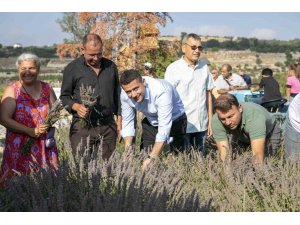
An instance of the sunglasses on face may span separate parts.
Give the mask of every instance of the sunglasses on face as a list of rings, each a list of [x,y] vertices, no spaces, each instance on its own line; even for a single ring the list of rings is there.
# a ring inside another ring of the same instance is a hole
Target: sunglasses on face
[[[192,46],[186,43],[184,44],[188,45],[192,50],[196,51],[194,50],[198,49],[198,51],[202,51],[203,49],[203,47],[201,46],[196,46],[194,45]]]

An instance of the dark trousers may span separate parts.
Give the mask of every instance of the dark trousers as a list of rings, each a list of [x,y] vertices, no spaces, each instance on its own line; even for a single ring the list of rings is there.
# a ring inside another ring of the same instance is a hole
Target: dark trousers
[[[102,125],[92,126],[82,126],[80,119],[76,119],[71,123],[70,134],[70,138],[71,146],[73,154],[76,154],[78,148],[80,154],[83,154],[84,148],[88,146],[91,154],[94,150],[98,151],[102,140],[103,140],[102,145],[102,158],[107,161],[114,151],[116,146],[117,133],[116,124],[113,119]],[[89,138],[89,143],[86,142]],[[79,144],[82,143],[82,145]]]
[[[184,136],[186,132],[187,123],[187,119],[185,114],[184,114],[174,121],[173,120],[170,135],[173,139],[173,140],[170,144],[171,151],[182,151],[184,148]],[[147,119],[148,118],[144,118],[142,122],[142,130],[141,149],[146,148],[146,149],[150,148],[154,145],[156,136],[158,132],[158,127],[151,125]]]

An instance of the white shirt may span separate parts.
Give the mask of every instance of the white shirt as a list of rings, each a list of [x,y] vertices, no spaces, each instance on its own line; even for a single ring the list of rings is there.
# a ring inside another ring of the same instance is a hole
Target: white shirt
[[[300,94],[297,94],[292,101],[289,106],[288,112],[288,116],[291,124],[294,129],[298,132],[300,133]]]
[[[243,78],[237,74],[233,73],[229,79],[225,79],[230,83],[231,86],[247,86],[247,85]],[[225,80],[223,76],[224,75],[220,75],[215,82],[217,91],[218,90],[229,90],[229,85]]]
[[[214,88],[214,83],[208,67],[203,61],[199,61],[194,68],[186,62],[182,58],[170,64],[167,68],[165,75],[165,79],[171,83],[176,89],[183,103],[187,117],[188,124],[187,125],[187,133],[192,133],[204,131],[208,129],[208,117],[207,106],[206,91]]]
[[[172,122],[184,114],[184,107],[180,98],[175,88],[169,83],[164,80],[160,79],[155,79],[147,76],[143,76],[146,82],[145,96],[142,102],[137,102],[129,98],[122,88],[121,95],[122,121],[122,130],[121,132],[123,137],[135,136],[134,118],[135,118],[135,109],[141,112],[143,112],[152,126],[158,127],[158,132],[156,136],[156,142],[168,141],[171,129]]]

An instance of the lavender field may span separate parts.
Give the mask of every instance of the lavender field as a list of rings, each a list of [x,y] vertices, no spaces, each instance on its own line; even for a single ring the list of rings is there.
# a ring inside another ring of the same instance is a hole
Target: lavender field
[[[235,159],[224,163],[220,161],[216,152],[212,151],[205,157],[195,151],[185,154],[162,156],[160,160],[155,161],[147,171],[141,172],[141,162],[144,156],[138,152],[132,154],[131,160],[124,160],[122,156],[122,145],[118,146],[118,150],[108,162],[104,162],[98,154],[90,155],[86,153],[83,157],[74,157],[69,153],[70,149],[68,141],[68,128],[58,129],[56,138],[60,151],[60,169],[55,174],[51,169],[45,170],[41,169],[38,173],[28,176],[15,177],[0,193],[0,211],[118,211],[128,211],[132,212],[147,211],[178,211],[249,212],[269,211],[274,212],[300,211],[300,170],[299,165],[285,160],[279,156],[275,158],[267,158],[262,166],[254,168],[251,163],[251,151],[247,151],[243,154],[237,155]]]

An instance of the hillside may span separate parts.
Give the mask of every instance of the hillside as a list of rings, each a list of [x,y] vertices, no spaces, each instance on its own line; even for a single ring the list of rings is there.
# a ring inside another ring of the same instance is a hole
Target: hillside
[[[261,53],[253,52],[249,50],[241,51],[229,51],[221,50],[219,51],[204,51],[200,56],[206,58],[214,65],[220,67],[222,64],[227,63],[231,64],[234,70],[238,69],[238,67],[246,67],[250,69],[256,68],[269,67],[279,72],[283,72],[282,68],[275,66],[276,62],[278,64],[284,65],[286,58],[286,54],[282,53]],[[72,59],[66,59],[62,60],[58,59],[42,59],[42,63],[41,74],[61,74],[63,69]],[[0,76],[10,76],[17,75],[15,69],[15,65],[16,57],[11,57],[7,58],[0,58]],[[295,53],[297,54],[292,54],[294,58],[300,58],[300,52]],[[257,62],[257,57],[262,61],[258,66]]]

